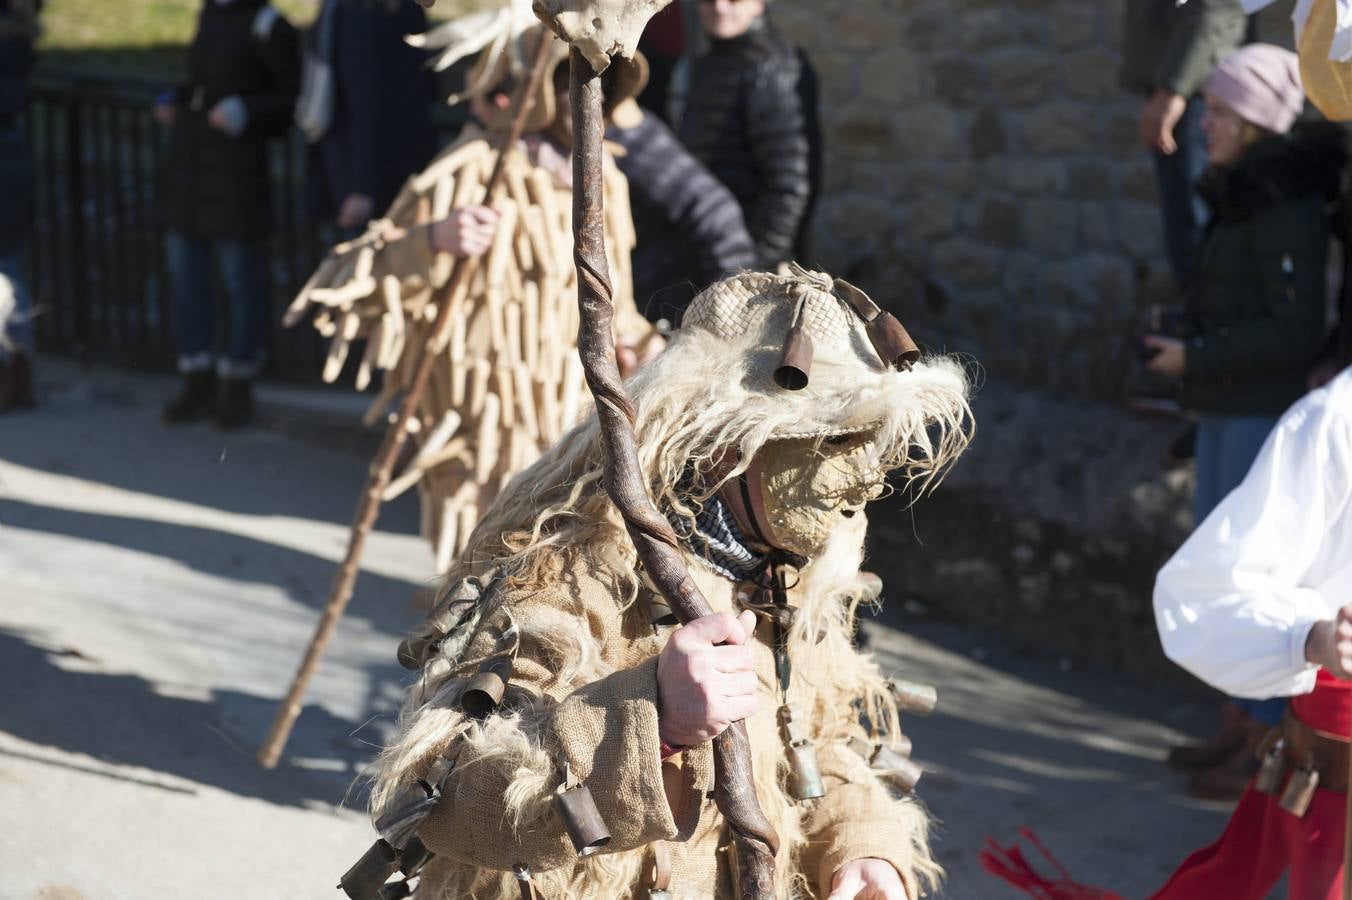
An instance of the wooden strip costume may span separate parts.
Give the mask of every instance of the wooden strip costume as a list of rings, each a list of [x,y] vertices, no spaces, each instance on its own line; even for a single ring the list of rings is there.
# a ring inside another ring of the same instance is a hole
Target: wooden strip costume
[[[825,897],[843,864],[875,858],[893,866],[913,899],[940,873],[927,845],[927,813],[910,793],[915,775],[899,725],[897,709],[925,707],[924,690],[894,691],[873,660],[852,645],[855,609],[879,590],[860,575],[867,500],[878,495],[885,471],[899,470],[922,490],[961,452],[970,433],[964,373],[952,360],[904,351],[904,366],[883,363],[877,350],[888,319],[860,291],[802,269],[784,277],[752,272],[715,284],[695,299],[670,347],[631,379],[639,457],[653,495],[677,531],[694,580],[715,611],[755,610],[760,620],[751,644],[760,704],[747,721],[759,800],[780,838],[776,879],[782,897]],[[381,841],[343,880],[352,897],[373,897],[396,868],[416,877],[416,898],[730,898],[728,832],[708,793],[713,777],[710,744],[669,748],[659,738],[658,656],[674,629],[668,610],[636,565],[637,553],[602,484],[601,431],[593,414],[575,427],[499,495],[450,573],[440,603],[401,649],[401,662],[420,671],[401,713],[397,737],[376,762],[372,805]],[[815,348],[790,388],[775,376],[790,330]],[[736,506],[741,491],[756,495],[745,508]]]
[[[421,495],[424,536],[432,542],[438,572],[445,571],[488,505],[507,482],[561,435],[590,403],[576,351],[578,316],[570,221],[571,189],[566,154],[541,134],[556,113],[550,74],[566,56],[567,46],[557,41],[523,139],[506,157],[505,194],[494,203],[500,217],[491,251],[462,263],[474,267],[467,289],[451,298],[454,328],[438,359],[417,418],[417,455],[386,493],[387,500],[417,483]],[[383,387],[368,413],[368,421],[379,421],[410,380],[436,312],[433,296],[449,280],[454,259],[433,250],[430,226],[459,208],[487,203],[483,190],[494,161],[493,143],[485,132],[472,126],[423,171],[411,177],[383,217],[371,223],[363,235],[332,250],[294,300],[285,320],[290,325],[312,309],[314,326],[332,341],[323,376],[329,382],[339,377],[355,340],[367,341],[355,384],[365,390],[375,369],[388,370]],[[501,9],[449,23],[419,40],[425,46],[447,46],[440,62],[448,65],[465,53],[464,36],[492,41],[471,70],[467,93],[486,93],[510,77],[524,77],[521,66],[539,39],[554,40],[519,1]],[[634,239],[626,180],[607,155],[604,171],[607,246],[617,308],[616,338],[641,346],[653,329],[635,309],[629,268]]]

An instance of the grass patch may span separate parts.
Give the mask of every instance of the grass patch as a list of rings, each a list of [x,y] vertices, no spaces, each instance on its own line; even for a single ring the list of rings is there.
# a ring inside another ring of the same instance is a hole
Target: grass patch
[[[203,0],[47,0],[41,17],[42,35],[39,42],[40,68],[111,76],[133,76],[172,81],[181,73],[186,46],[192,39]],[[305,26],[314,18],[318,0],[272,0],[274,6],[296,26]]]
[[[193,36],[202,4],[213,0],[47,0],[43,7],[40,67],[111,76],[129,76],[172,81],[182,72],[185,49]],[[297,27],[307,27],[317,14],[320,0],[271,0],[273,6]],[[438,0],[428,16],[441,20],[471,10],[494,5],[493,0]]]

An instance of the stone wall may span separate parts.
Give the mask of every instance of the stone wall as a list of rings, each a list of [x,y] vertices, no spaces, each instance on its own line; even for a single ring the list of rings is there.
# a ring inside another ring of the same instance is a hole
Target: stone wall
[[[1153,169],[1135,134],[1139,101],[1117,88],[1122,0],[782,0],[771,7],[776,24],[805,49],[819,72],[827,174],[813,233],[815,261],[892,301],[913,333],[932,346],[972,353],[992,374],[1080,397],[1117,397],[1125,361],[1123,336],[1130,331],[1141,284],[1164,275]]]
[[[895,498],[873,512],[873,565],[886,578],[889,602],[995,626],[1110,667],[1152,672],[1173,671],[1160,652],[1150,603],[1154,573],[1190,529],[1191,473],[1165,467],[1165,450],[1182,425],[1133,417],[1120,405],[1130,335],[1141,307],[1172,292],[1163,254],[1152,164],[1136,135],[1139,99],[1118,89],[1122,0],[776,0],[770,15],[809,54],[819,73],[827,174],[813,232],[813,261],[856,282],[891,304],[917,338],[933,347],[971,354],[984,367],[986,384],[977,397],[978,434],[972,449],[935,496],[910,507]],[[1289,1],[1263,15],[1259,35],[1290,45]]]
[[[1139,305],[1169,295],[1151,161],[1137,139],[1138,99],[1118,89],[1123,0],[779,0],[770,6],[774,22],[807,52],[819,73],[826,168],[823,195],[813,227],[813,260],[893,302],[914,334],[930,345],[973,354],[995,377],[1053,389],[1058,395],[1111,400],[1120,396],[1129,334]],[[1280,10],[1265,15],[1282,31]]]

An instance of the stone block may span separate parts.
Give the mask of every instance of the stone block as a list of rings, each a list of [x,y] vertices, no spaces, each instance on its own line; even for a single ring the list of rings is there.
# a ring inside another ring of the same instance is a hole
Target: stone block
[[[980,160],[1004,154],[1007,150],[1008,142],[1000,111],[997,107],[987,106],[976,111],[967,127],[967,143],[970,154],[973,158]]]
[[[998,246],[1010,248],[1020,246],[1023,242],[1022,217],[1020,206],[1012,200],[999,197],[987,197],[978,202],[974,226],[975,235],[985,241]]]
[[[887,157],[892,154],[892,128],[885,113],[875,108],[857,105],[849,108],[832,122],[828,139],[843,159]]]
[[[1119,237],[1121,250],[1131,258],[1145,260],[1163,256],[1162,220],[1158,208],[1149,205],[1137,203],[1122,203],[1117,205],[1116,214],[1116,229]]]
[[[935,96],[947,103],[957,106],[970,106],[985,97],[987,93],[987,75],[980,63],[960,56],[933,60],[928,66]]]
[[[933,188],[941,190],[958,199],[966,199],[972,197],[977,191],[977,181],[975,168],[966,158],[958,158],[951,161],[937,161],[921,160],[908,163],[905,167],[904,187]]]
[[[820,94],[819,99],[820,108],[824,111],[838,108],[843,104],[853,99],[860,90],[860,72],[862,65],[856,53],[824,49],[809,53],[809,58],[817,73]],[[903,99],[899,93],[894,92],[893,97],[897,100]]]
[[[1099,252],[1115,252],[1118,248],[1111,207],[1107,204],[1086,203],[1080,205],[1079,214],[1081,243],[1086,249]]]
[[[1089,259],[1087,264],[1090,272],[1095,304],[1107,311],[1107,317],[1115,321],[1132,316],[1127,312],[1133,307],[1133,271],[1130,262],[1118,256],[1096,254]]]
[[[950,158],[961,152],[957,135],[957,117],[951,109],[936,104],[909,108],[904,114],[891,118],[892,142],[891,150],[899,157],[907,160],[925,158]]]
[[[1075,99],[1092,100],[1117,99],[1121,92],[1118,82],[1118,56],[1103,47],[1069,54],[1062,59],[1062,78],[1063,90],[1066,95]]]
[[[914,49],[944,46],[953,46],[955,36],[962,27],[962,23],[946,5],[938,4],[927,5],[911,3],[907,5],[900,47]]]
[[[1024,195],[1062,194],[1066,189],[1067,177],[1064,163],[1057,160],[1036,159],[1024,156],[1007,156],[988,159],[982,166],[981,186],[984,190],[1001,189]]]
[[[1064,2],[1047,11],[1041,23],[1048,47],[1063,51],[1087,47],[1094,45],[1106,46],[1108,42],[1104,38],[1104,21],[1106,17],[1100,3]]]
[[[942,193],[926,190],[907,202],[901,207],[898,225],[900,232],[907,237],[920,240],[936,240],[951,234],[955,229],[958,217],[956,205],[952,199]]]
[[[1130,159],[1146,152],[1140,140],[1138,124],[1139,105],[1133,102],[1116,105],[1104,116],[1100,110],[1103,129],[1102,152],[1108,156],[1120,159]]]
[[[812,4],[790,3],[779,3],[773,13],[774,25],[789,41],[810,51],[817,50],[823,46],[826,29],[822,10]]]
[[[1095,152],[1100,149],[1102,141],[1102,126],[1092,107],[1062,102],[1032,109],[1025,114],[1021,127],[1022,144],[1032,153],[1049,156]]]
[[[1074,203],[1066,200],[1044,198],[1030,199],[1022,205],[1023,226],[1022,230],[1023,246],[1038,253],[1053,257],[1067,256],[1082,249],[1080,240],[1078,211]]]
[[[1152,204],[1158,203],[1158,186],[1153,161],[1142,147],[1139,158],[1125,162],[1120,166],[1122,190],[1123,196],[1134,201]]]
[[[892,233],[900,216],[896,206],[889,198],[873,194],[851,193],[837,198],[833,206],[835,227],[847,234],[859,237],[869,236],[876,239]]]
[[[894,109],[904,104],[925,98],[928,90],[922,59],[915,53],[895,48],[883,48],[865,57],[857,66],[858,88],[861,96],[868,100]],[[822,81],[826,82],[823,72]]]
[[[1116,195],[1115,181],[1116,167],[1103,159],[1090,157],[1070,161],[1067,165],[1067,195],[1079,199],[1107,199]]]
[[[961,13],[961,29],[957,35],[957,45],[973,55],[982,56],[996,48],[1017,43],[1018,33],[1014,18],[1007,9],[1002,7],[977,10]]]
[[[930,270],[934,276],[958,288],[988,287],[996,285],[1000,276],[1005,252],[992,244],[963,237],[956,237],[934,245],[930,263]]]
[[[823,31],[831,34],[835,47],[850,50],[871,50],[889,47],[899,49],[909,45],[907,23],[893,13],[861,2],[849,4],[831,18],[829,25],[824,26]]]
[[[1018,252],[1009,254],[1002,283],[1003,290],[1017,305],[1037,298],[1041,291],[1042,273],[1045,262],[1041,257],[1027,252]]]
[[[998,50],[986,57],[987,69],[994,94],[1005,104],[1016,107],[1024,107],[1041,102],[1048,94],[1055,80],[1055,60],[1050,54],[1031,48]]]

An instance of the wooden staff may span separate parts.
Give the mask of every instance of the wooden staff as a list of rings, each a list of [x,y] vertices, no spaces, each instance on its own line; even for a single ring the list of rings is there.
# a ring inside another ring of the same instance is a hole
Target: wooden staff
[[[437,317],[427,337],[411,383],[401,403],[395,422],[390,426],[370,466],[370,476],[358,503],[350,534],[347,552],[336,574],[319,623],[284,700],[279,705],[265,740],[256,757],[264,768],[274,769],[301,709],[301,700],[353,592],[365,541],[378,516],[383,496],[436,360],[437,350],[445,345],[452,319],[450,301],[474,267],[457,257],[451,276],[434,301],[439,304]],[[501,143],[484,195],[484,204],[491,204],[503,179],[506,159],[521,135],[545,68],[553,36],[546,31],[539,42],[528,76],[519,84],[514,101],[514,115]]]
[[[1342,900],[1352,900],[1352,752],[1349,752],[1349,780],[1345,802],[1345,819],[1344,862],[1342,870]]]
[[[606,456],[604,486],[622,516],[646,573],[683,623],[713,613],[712,609],[687,572],[675,532],[650,499],[637,455],[634,425],[636,414],[618,375],[612,331],[612,293],[606,260],[602,180],[603,101],[600,80],[585,57],[574,47],[570,55],[570,98],[573,121],[573,225],[580,317],[579,350],[587,381],[594,398]],[[737,855],[737,890],[742,900],[772,900],[774,896],[774,860],[779,837],[759,807],[754,790],[750,744],[743,722],[736,722],[714,740],[715,800],[733,834]]]

